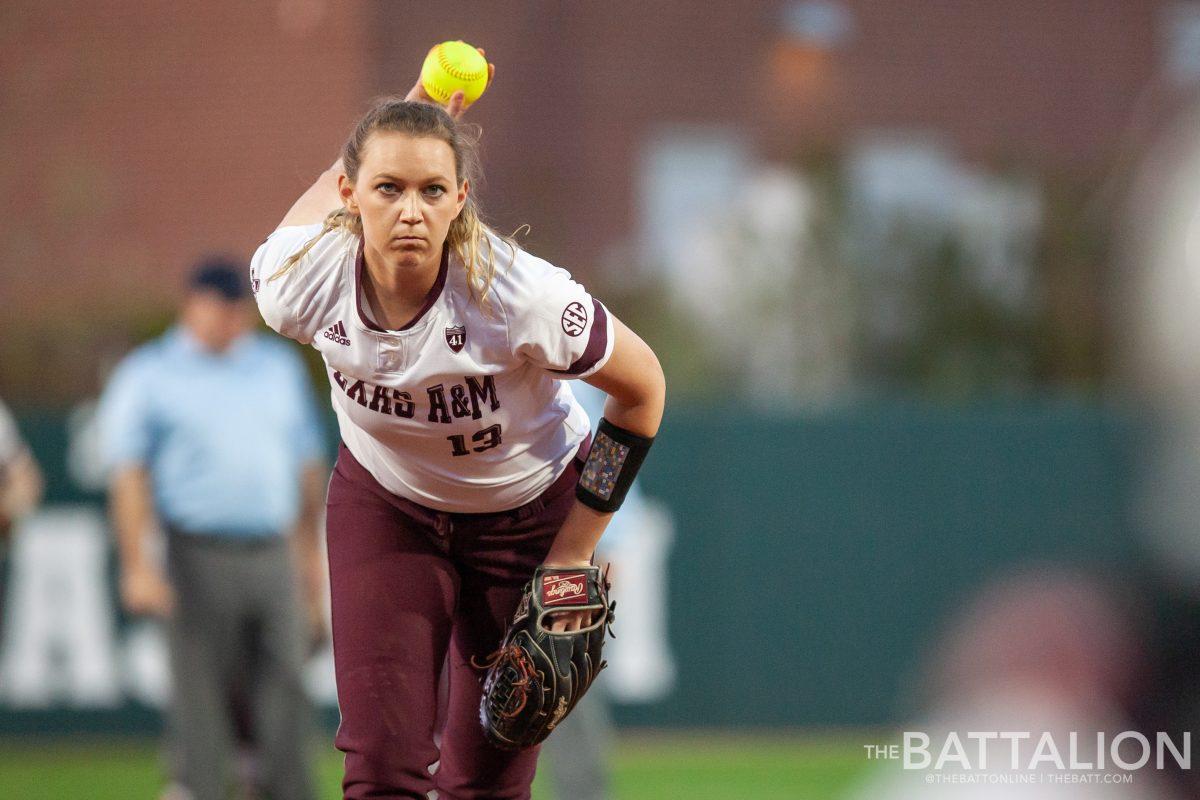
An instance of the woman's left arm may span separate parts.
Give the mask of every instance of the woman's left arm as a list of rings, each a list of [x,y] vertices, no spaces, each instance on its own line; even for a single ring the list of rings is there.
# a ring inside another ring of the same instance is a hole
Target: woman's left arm
[[[612,317],[614,336],[613,352],[603,367],[584,380],[609,395],[604,410],[604,417],[614,424],[640,436],[655,437],[662,419],[665,402],[665,378],[660,364],[654,352],[640,337],[616,318]]]
[[[665,381],[661,365],[651,348],[635,333],[617,319],[612,317],[614,336],[613,350],[605,366],[584,380],[609,395],[603,414],[609,422],[638,436],[649,438],[656,435],[662,418],[665,402]],[[612,516],[611,512],[597,511],[576,499],[545,560],[546,565],[565,567],[585,566],[590,564],[595,549]],[[578,612],[566,612],[555,617],[552,630],[575,630],[582,626],[585,614]]]

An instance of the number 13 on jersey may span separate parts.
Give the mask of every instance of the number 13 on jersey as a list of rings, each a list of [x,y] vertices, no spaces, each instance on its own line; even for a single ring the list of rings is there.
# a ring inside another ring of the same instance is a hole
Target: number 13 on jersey
[[[502,443],[502,433],[500,424],[495,424],[479,431],[471,436],[471,441],[477,445],[468,449],[464,435],[453,435],[446,437],[452,443],[452,455],[456,457],[468,455],[472,452],[482,452],[497,446]]]

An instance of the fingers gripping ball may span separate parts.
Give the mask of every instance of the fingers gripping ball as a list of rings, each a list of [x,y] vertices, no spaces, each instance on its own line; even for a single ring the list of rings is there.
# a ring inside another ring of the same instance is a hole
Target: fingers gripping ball
[[[499,749],[518,750],[533,746],[544,740],[578,702],[603,667],[602,647],[612,621],[613,604],[608,600],[608,582],[597,567],[562,569],[540,566],[527,588],[500,648],[481,666],[487,668],[480,708],[480,719],[486,738]],[[551,632],[551,615],[563,609],[592,611],[591,623],[577,632]]]
[[[488,81],[488,65],[484,56],[474,47],[462,41],[447,41],[434,46],[428,53],[421,70],[421,82],[426,94],[439,103],[445,105],[456,91],[463,91],[466,105],[475,102],[485,91]]]

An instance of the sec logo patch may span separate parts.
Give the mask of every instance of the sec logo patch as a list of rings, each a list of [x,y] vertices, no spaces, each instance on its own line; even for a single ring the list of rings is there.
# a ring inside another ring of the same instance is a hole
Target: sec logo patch
[[[564,309],[561,319],[562,325],[564,332],[573,337],[579,336],[585,329],[588,318],[586,310],[582,304],[576,301],[571,303]]]

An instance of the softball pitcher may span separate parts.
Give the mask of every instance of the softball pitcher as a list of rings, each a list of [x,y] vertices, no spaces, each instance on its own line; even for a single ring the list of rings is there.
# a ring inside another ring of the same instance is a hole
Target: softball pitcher
[[[483,225],[470,192],[477,170],[474,142],[456,122],[464,103],[458,93],[444,109],[430,103],[417,84],[405,101],[383,101],[360,119],[336,163],[301,196],[252,259],[251,279],[261,313],[272,329],[316,348],[325,360],[343,445],[328,489],[327,522],[335,664],[341,720],[335,743],[345,754],[345,798],[424,798],[435,788],[440,799],[529,798],[538,750],[505,751],[492,746],[480,730],[480,672],[470,664],[496,649],[537,566],[584,568],[659,427],[666,393],[662,371],[652,350],[564,271],[528,253]],[[610,395],[595,446],[589,449],[589,421],[563,380],[583,379]],[[435,744],[439,677],[445,662],[449,670],[449,694],[439,746]],[[589,613],[570,609],[554,617],[553,630],[567,632],[589,625]]]

